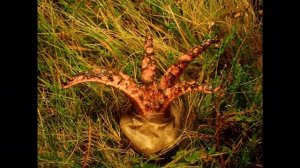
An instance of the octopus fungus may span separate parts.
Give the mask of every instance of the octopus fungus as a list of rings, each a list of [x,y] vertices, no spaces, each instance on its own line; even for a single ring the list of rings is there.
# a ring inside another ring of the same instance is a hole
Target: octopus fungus
[[[144,53],[141,65],[141,80],[142,84],[137,83],[130,76],[118,71],[104,68],[96,69],[81,73],[77,75],[64,85],[63,88],[67,88],[80,83],[89,82],[95,82],[116,88],[124,93],[130,100],[134,108],[121,113],[119,125],[124,134],[129,141],[133,149],[138,152],[147,156],[151,155],[160,154],[173,148],[180,133],[181,127],[180,120],[182,111],[172,108],[172,102],[181,95],[192,92],[201,92],[211,94],[220,90],[220,86],[213,89],[209,84],[199,84],[195,81],[185,82],[180,82],[179,78],[183,71],[188,65],[192,61],[212,44],[220,41],[209,39],[204,41],[202,44],[191,49],[185,54],[180,56],[175,64],[168,68],[159,81],[157,77],[157,68],[155,64],[155,56],[153,46],[153,37],[150,32],[146,32],[146,35],[144,47]]]

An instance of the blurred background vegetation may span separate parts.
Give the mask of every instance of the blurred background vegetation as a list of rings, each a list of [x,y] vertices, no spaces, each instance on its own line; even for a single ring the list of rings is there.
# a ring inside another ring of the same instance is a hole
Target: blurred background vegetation
[[[262,167],[262,18],[262,0],[193,0],[187,1],[175,0],[53,0],[38,0],[38,138],[38,167],[198,167]],[[216,86],[222,84],[224,94],[220,96],[195,93],[182,96],[176,101],[183,101],[187,112],[183,138],[176,149],[162,160],[148,159],[136,153],[129,147],[129,143],[120,131],[118,123],[119,112],[130,107],[130,103],[123,94],[112,88],[92,83],[81,85],[64,90],[60,85],[79,72],[101,67],[113,68],[129,75],[139,83],[141,72],[140,65],[143,52],[145,30],[150,30],[154,37],[154,46],[157,58],[157,63],[160,75],[177,60],[178,56],[185,53],[191,48],[200,44],[204,40],[210,38],[221,38],[221,44],[211,47],[190,64],[183,74],[181,80],[195,80],[199,82],[210,82]]]

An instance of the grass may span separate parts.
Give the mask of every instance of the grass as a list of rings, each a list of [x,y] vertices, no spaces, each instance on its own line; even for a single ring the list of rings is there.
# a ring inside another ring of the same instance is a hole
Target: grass
[[[238,1],[222,0],[199,1],[151,0],[140,1],[126,0],[84,0],[80,1],[68,0],[58,0],[54,1],[38,0],[38,167],[186,167],[190,166],[199,167],[262,167],[262,19],[260,12],[262,1],[255,0],[242,0]],[[99,67],[113,68],[131,76],[138,82],[140,81],[140,66],[143,50],[144,35],[146,30],[150,30],[154,36],[154,46],[156,53],[158,67],[161,75],[179,56],[208,38],[216,37],[222,40],[219,46],[211,47],[188,66],[180,80],[196,80],[200,82],[208,81],[216,86],[221,84],[223,88],[223,96],[209,95],[198,93],[182,96],[177,101],[184,102],[184,107],[188,114],[184,120],[185,126],[185,133],[174,154],[169,156],[169,160],[164,162],[147,159],[133,151],[119,128],[118,122],[119,112],[130,107],[130,103],[123,94],[111,88],[91,83],[64,90],[60,85],[79,72]]]

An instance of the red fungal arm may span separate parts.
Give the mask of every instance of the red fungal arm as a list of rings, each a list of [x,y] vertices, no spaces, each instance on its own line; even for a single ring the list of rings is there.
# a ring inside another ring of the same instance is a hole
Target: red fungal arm
[[[208,85],[200,85],[198,84],[194,81],[186,83],[180,84],[182,83],[177,84],[172,87],[165,90],[165,95],[167,98],[165,99],[164,106],[162,109],[163,110],[169,107],[172,102],[173,101],[180,96],[187,93],[196,92],[202,92],[206,94],[210,94],[218,92],[221,88],[220,86],[213,89]]]
[[[169,88],[175,85],[176,82],[183,71],[188,65],[190,62],[194,60],[197,56],[203,52],[213,43],[215,43],[219,41],[220,40],[206,40],[199,46],[192,48],[188,53],[181,56],[179,58],[177,62],[169,68],[163,76],[160,83],[160,87],[163,89]]]
[[[146,34],[146,36],[144,48],[144,55],[142,61],[142,71],[141,78],[143,83],[146,84],[152,83],[155,82],[156,78],[156,72],[155,58],[153,46],[153,38],[149,31],[147,31]]]
[[[143,102],[139,99],[141,98],[143,94],[143,90],[136,84],[134,80],[128,76],[120,72],[114,71],[115,70],[99,69],[95,69],[93,70],[81,73],[77,75],[66,84],[62,86],[64,87],[62,88],[68,88],[72,86],[80,83],[89,82],[95,82],[106,85],[111,86],[120,90],[124,92],[136,105],[136,107],[143,107]],[[142,113],[143,111],[144,110],[138,109],[138,111]]]

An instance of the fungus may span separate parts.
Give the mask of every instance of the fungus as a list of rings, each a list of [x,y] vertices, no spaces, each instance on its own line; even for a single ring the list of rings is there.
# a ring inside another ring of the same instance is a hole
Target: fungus
[[[212,44],[219,41],[209,39],[203,42],[202,44],[191,49],[185,54],[179,57],[176,63],[169,67],[159,81],[156,74],[157,69],[155,63],[155,56],[153,46],[153,37],[150,32],[146,32],[146,37],[144,47],[144,53],[141,68],[141,78],[142,84],[138,84],[129,76],[121,72],[113,70],[109,70],[104,68],[96,69],[78,74],[62,87],[67,88],[80,83],[89,82],[95,82],[116,88],[124,93],[130,99],[135,109],[131,111],[126,111],[121,114],[120,121],[120,128],[128,139],[133,149],[138,152],[147,156],[158,154],[160,154],[169,150],[175,145],[176,141],[180,134],[181,127],[180,120],[183,109],[172,108],[171,104],[175,99],[184,94],[192,92],[201,92],[211,94],[220,90],[220,86],[212,89],[211,86],[203,84],[197,84],[195,81],[179,83],[179,78],[183,71],[188,65],[192,61]]]

